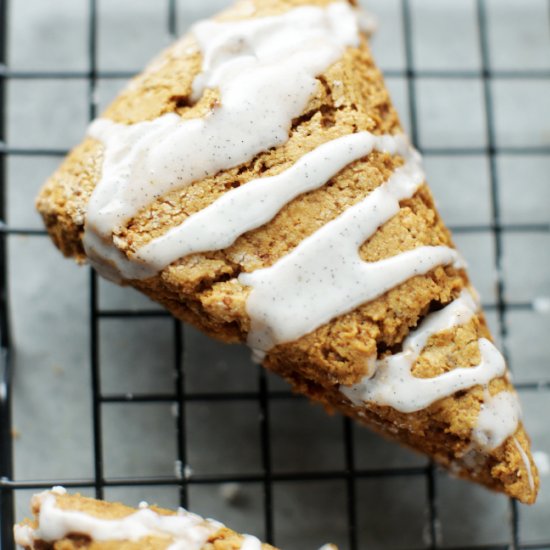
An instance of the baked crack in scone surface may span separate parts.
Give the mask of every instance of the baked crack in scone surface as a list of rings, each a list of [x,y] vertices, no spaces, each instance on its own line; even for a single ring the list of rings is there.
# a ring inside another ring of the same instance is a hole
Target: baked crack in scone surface
[[[381,75],[374,63],[354,4],[321,0],[257,0],[241,2],[211,21],[203,22],[158,58],[119,95],[43,188],[36,203],[53,240],[65,255],[90,263],[106,277],[139,289],[179,318],[226,342],[247,342],[266,367],[284,377],[300,392],[334,410],[340,410],[385,435],[428,455],[456,474],[529,503],[535,502],[539,480],[521,420],[520,407],[503,359],[494,346],[476,294],[426,184],[419,156],[406,139]]]

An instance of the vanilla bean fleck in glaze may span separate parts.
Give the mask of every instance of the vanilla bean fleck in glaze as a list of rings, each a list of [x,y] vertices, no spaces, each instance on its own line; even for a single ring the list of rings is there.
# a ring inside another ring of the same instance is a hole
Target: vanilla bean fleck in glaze
[[[391,154],[410,155],[410,145],[405,135],[377,136],[367,132],[360,132],[329,141],[303,156],[291,167],[278,175],[256,179],[225,193],[212,204],[190,216],[182,223],[139,249],[132,258],[158,271],[180,258],[194,253],[218,250],[228,247],[241,235],[270,221],[287,204],[299,195],[323,186],[340,171],[353,162],[367,156],[374,150]]]
[[[408,154],[401,151],[407,158],[405,165],[397,169],[387,182],[378,187],[364,199],[348,209],[307,238],[272,266],[239,275],[239,282],[253,288],[247,300],[247,311],[251,319],[251,327],[248,337],[248,345],[255,350],[267,351],[277,344],[294,340],[314,330],[334,318],[378,297],[392,288],[416,275],[421,275],[440,265],[455,264],[458,268],[463,264],[456,250],[443,246],[421,246],[375,262],[364,262],[359,255],[360,246],[400,210],[399,201],[411,197],[422,183],[424,176],[417,153],[412,149]]]
[[[112,247],[112,235],[144,207],[170,191],[251,160],[257,154],[288,141],[292,120],[302,114],[309,100],[319,85],[315,77],[340,58],[346,47],[359,45],[359,32],[356,13],[347,2],[335,2],[324,8],[309,6],[294,9],[277,16],[224,23],[206,21],[195,25],[193,32],[203,54],[203,69],[195,80],[194,89],[197,96],[207,87],[219,87],[220,104],[205,117],[183,121],[176,113],[165,114],[154,120],[128,125],[118,124],[106,119],[98,119],[90,126],[89,135],[104,143],[103,173],[88,204],[84,240],[85,251],[100,272],[104,263],[114,263],[123,278],[132,279],[155,275],[155,270],[146,265],[129,262],[122,254],[112,254],[107,249]],[[105,275],[113,277],[112,268]]]
[[[111,278],[141,279],[152,276],[179,259],[194,253],[226,249],[240,236],[269,222],[284,206],[303,193],[322,187],[343,168],[375,151],[401,156],[405,162],[388,179],[360,202],[342,212],[269,267],[238,275],[238,281],[251,289],[245,306],[251,323],[247,342],[259,358],[279,343],[293,341],[414,277],[441,265],[463,266],[456,250],[445,246],[421,246],[375,262],[364,262],[359,255],[360,246],[400,210],[400,201],[413,197],[424,180],[420,157],[404,135],[373,135],[366,131],[347,135],[322,144],[277,176],[256,179],[228,192],[175,227],[126,256],[112,244],[113,235],[143,208],[168,192],[247,161],[257,154],[287,142],[292,119],[301,114],[319,84],[315,77],[340,58],[346,47],[359,45],[359,12],[344,2],[335,2],[324,8],[305,6],[277,16],[230,22],[205,21],[194,26],[193,35],[202,54],[202,70],[193,82],[193,99],[197,102],[207,88],[218,88],[221,103],[204,118],[183,120],[174,112],[153,120],[125,126],[101,119],[92,124],[89,134],[104,143],[103,175],[89,203],[84,241],[88,256]],[[461,297],[427,319],[404,341],[402,353],[371,362],[374,371],[360,383],[340,390],[355,403],[368,402],[391,406],[402,412],[415,412],[446,396],[479,384],[485,385],[506,372],[503,358],[490,341],[480,338],[481,363],[477,367],[459,368],[429,379],[414,378],[410,370],[432,334],[469,321],[477,307],[467,291]],[[493,397],[488,394],[471,437],[482,447],[494,448],[515,431],[519,417],[512,394],[502,393]]]
[[[495,395],[491,395],[486,389],[483,402],[478,417],[476,425],[472,433],[472,437],[478,444],[481,448],[489,451],[500,446],[507,438],[515,433],[521,416],[521,409],[516,392],[503,391]]]
[[[459,297],[439,311],[428,315],[419,326],[409,334],[403,343],[402,351],[379,360],[374,360],[372,372],[360,382],[349,387],[341,386],[340,391],[355,405],[370,403],[391,407],[403,413],[411,413],[424,409],[438,400],[477,385],[485,386],[484,397],[471,437],[477,447],[489,452],[499,447],[516,432],[522,415],[517,394],[504,390],[494,395],[490,394],[488,385],[492,380],[505,375],[506,367],[503,356],[489,340],[481,337],[478,341],[482,361],[476,366],[455,369],[430,378],[415,377],[412,373],[412,368],[424,349],[430,337],[445,330],[465,324],[477,313],[478,305],[468,290],[464,290]],[[515,438],[514,440],[522,455],[531,484],[532,480],[531,467],[526,455]]]
[[[208,88],[219,87],[221,105],[204,118],[182,121],[177,114],[166,114],[157,119],[127,126],[100,119],[93,124],[89,133],[102,141],[105,148],[103,174],[89,204],[84,241],[88,256],[97,264],[106,264],[103,273],[112,278],[141,279],[154,275],[169,264],[189,254],[222,249],[232,244],[239,236],[270,221],[291,199],[325,184],[340,170],[375,150],[402,156],[406,161],[387,182],[320,229],[271,267],[240,275],[239,282],[252,288],[246,307],[252,323],[247,343],[258,353],[267,351],[279,343],[294,340],[416,275],[424,274],[439,265],[460,264],[456,251],[447,247],[420,247],[377,262],[366,263],[359,256],[359,246],[400,210],[399,201],[411,197],[424,180],[420,159],[403,135],[375,136],[367,132],[348,135],[323,144],[278,176],[257,179],[229,192],[176,227],[127,256],[111,245],[112,235],[140,209],[171,190],[248,160],[255,154],[286,142],[291,121],[302,112],[318,85],[315,77],[341,56],[345,47],[359,44],[358,12],[346,3],[336,2],[324,8],[300,7],[278,16],[225,23],[206,21],[195,26],[193,31],[203,55],[202,72],[194,79],[195,100]]]
[[[403,351],[376,361],[373,375],[352,386],[340,388],[341,392],[353,402],[359,404],[365,402],[392,407],[400,412],[409,413],[423,409],[440,399],[451,395],[460,390],[467,389],[476,385],[484,385],[505,373],[506,367],[503,357],[490,341],[483,338],[479,339],[479,343],[482,360],[476,367],[458,368],[431,378],[420,378],[413,375],[411,370],[430,337],[439,332],[464,324],[470,320],[477,310],[477,305],[468,291],[463,291],[460,297],[439,311],[428,315],[418,328],[412,331],[403,343]]]

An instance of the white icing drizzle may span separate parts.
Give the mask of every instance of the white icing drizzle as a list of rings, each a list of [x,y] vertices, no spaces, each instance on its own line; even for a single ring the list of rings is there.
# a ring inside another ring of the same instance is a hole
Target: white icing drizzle
[[[414,195],[424,178],[419,155],[412,149],[398,152],[406,157],[406,163],[395,171],[388,181],[377,188],[364,199],[348,209],[304,240],[293,250],[270,267],[239,275],[239,282],[252,288],[247,301],[247,311],[251,320],[251,327],[248,337],[248,345],[256,350],[267,351],[277,344],[294,340],[316,329],[337,316],[353,310],[358,306],[375,298],[414,276],[424,274],[437,266],[449,264],[463,265],[456,250],[443,246],[422,246],[376,262],[364,262],[359,255],[359,247],[375,233],[379,227],[400,211],[399,202]],[[389,146],[392,137],[385,136]]]
[[[198,100],[206,88],[219,88],[223,91],[233,91],[234,85],[250,84],[254,87],[258,86],[258,76],[266,77],[267,82],[275,84],[278,89],[274,92],[275,106],[288,101],[288,86],[293,97],[302,82],[313,93],[318,85],[310,80],[342,56],[344,46],[357,46],[359,42],[359,10],[354,10],[348,2],[333,2],[325,8],[310,6],[298,7],[280,15],[239,21],[225,22],[206,20],[194,25],[193,32],[203,54],[202,71],[193,84],[194,99]],[[285,78],[296,75],[299,80],[282,88],[269,71],[273,69]]]
[[[525,467],[528,478],[528,481],[531,491],[534,491],[535,487],[533,475],[531,465],[529,458],[527,454],[515,436],[513,440],[518,451],[521,457]]]
[[[210,205],[187,218],[183,223],[139,249],[133,257],[158,271],[180,258],[194,253],[222,249],[232,245],[239,236],[268,222],[289,202],[301,194],[319,188],[349,164],[369,154],[374,150],[407,156],[412,156],[408,139],[405,135],[387,136],[376,136],[368,132],[360,132],[329,141],[300,158],[292,167],[275,176],[256,179],[226,193]]]
[[[476,423],[471,434],[472,442],[486,454],[499,447],[510,437],[516,433],[521,416],[521,409],[516,392],[504,391],[492,396],[487,388],[490,381],[505,374],[506,368],[504,358],[492,343],[483,337],[478,340],[481,357],[480,365],[466,368],[458,368],[431,378],[418,378],[412,375],[411,369],[432,335],[468,322],[477,311],[477,301],[469,290],[464,290],[459,297],[440,311],[428,315],[418,328],[411,332],[403,343],[403,351],[375,362],[373,375],[365,377],[361,382],[349,387],[341,386],[340,391],[357,406],[367,403],[390,406],[403,413],[411,413],[425,408],[440,399],[449,396],[458,391],[481,385],[485,386],[484,399]],[[512,437],[525,466],[530,488],[534,491],[534,481],[529,458],[515,437]],[[472,469],[476,463],[469,465],[466,460],[472,448],[465,452],[463,463]]]
[[[35,539],[35,531],[30,525],[22,524],[16,524],[14,527],[14,539],[17,544],[22,547],[27,548],[32,548],[33,543]]]
[[[376,361],[375,374],[371,377],[365,377],[361,382],[349,387],[341,386],[340,391],[356,405],[366,402],[389,406],[401,412],[410,413],[423,409],[440,399],[451,395],[457,391],[467,389],[476,385],[485,385],[495,378],[503,375],[506,370],[505,362],[501,354],[489,340],[480,337],[479,342],[481,361],[479,365],[467,368],[458,368],[431,378],[416,378],[410,370],[431,336],[437,333],[468,322],[476,311],[477,305],[468,291],[463,291],[460,297],[439,311],[428,315],[418,328],[411,332],[403,343],[403,352]]]
[[[84,246],[91,261],[101,273],[105,263],[114,265],[123,277],[128,279],[149,277],[156,272],[148,266],[130,262],[120,252],[112,252],[114,235],[142,208],[171,191],[248,161],[257,154],[285,143],[288,139],[292,120],[303,112],[310,98],[318,88],[316,77],[341,57],[346,47],[359,45],[359,32],[356,13],[347,2],[335,2],[323,8],[309,6],[297,8],[277,16],[224,23],[205,21],[195,25],[193,32],[203,54],[203,67],[194,84],[195,95],[199,95],[206,87],[219,87],[221,103],[204,118],[183,120],[175,113],[166,114],[154,120],[129,125],[119,124],[101,118],[90,125],[89,134],[104,144],[103,172],[88,204],[84,240]],[[107,269],[105,275],[113,279],[113,269]]]
[[[503,391],[492,396],[486,388],[484,399],[476,423],[472,433],[472,438],[483,450],[490,451],[497,448],[504,443],[505,440],[516,432],[519,421],[521,417],[521,408],[516,392]]]
[[[131,515],[116,520],[99,518],[83,512],[63,509],[56,506],[56,497],[54,492],[47,491],[33,496],[33,506],[39,506],[38,521],[38,529],[33,529],[28,526],[15,526],[14,531],[16,544],[32,547],[33,542],[39,540],[53,542],[62,539],[71,533],[84,534],[97,541],[118,541],[129,540],[134,541],[150,536],[171,538],[174,542],[170,545],[169,550],[200,550],[209,538],[224,526],[221,523],[201,517],[179,508],[177,515],[163,516],[144,506]]]
[[[257,538],[253,536],[249,535],[244,535],[244,537],[241,546],[241,550],[261,550],[262,546],[262,545],[261,541]]]
[[[457,251],[445,246],[422,246],[376,262],[364,262],[359,255],[359,247],[400,210],[400,201],[412,197],[424,180],[420,157],[403,136],[375,136],[365,131],[336,139],[303,156],[294,166],[276,176],[257,179],[235,189],[127,257],[114,244],[117,232],[142,208],[171,191],[247,161],[259,153],[287,142],[292,119],[301,114],[318,85],[315,77],[340,58],[345,48],[359,44],[359,30],[366,30],[364,16],[345,2],[336,2],[323,8],[309,6],[294,9],[278,16],[231,22],[202,21],[192,32],[203,56],[202,71],[193,82],[193,98],[197,101],[207,88],[219,88],[221,102],[206,117],[184,121],[174,113],[130,126],[100,119],[93,123],[88,134],[104,143],[103,173],[88,205],[84,243],[90,261],[108,278],[142,279],[153,275],[175,261],[190,254],[227,248],[240,236],[270,221],[285,205],[299,195],[321,187],[343,168],[376,150],[402,156],[406,162],[385,183],[309,237],[271,267],[239,275],[239,282],[252,288],[246,306],[252,323],[247,341],[259,359],[278,343],[295,340],[337,317],[377,297],[414,276],[424,274],[439,265],[462,265]],[[414,378],[410,370],[432,334],[466,322],[475,313],[476,305],[468,292],[456,301],[429,317],[406,339],[401,353],[370,363],[372,372],[361,383],[340,390],[355,403],[367,401],[391,406],[403,412],[414,412],[459,390],[485,383],[505,372],[504,360],[490,341],[480,338],[481,363],[473,368],[459,368],[429,379]],[[496,448],[517,428],[520,407],[514,394],[504,392],[493,397],[488,394],[471,437],[484,449]]]
[[[252,325],[248,341],[255,350],[266,351],[278,343],[293,340],[416,275],[424,274],[438,265],[458,263],[457,252],[447,247],[420,247],[377,262],[362,262],[357,249],[385,222],[399,211],[399,201],[412,196],[424,179],[419,157],[404,136],[374,136],[366,132],[344,137],[315,149],[278,177],[259,179],[228,193],[207,208],[187,218],[185,222],[140,249],[129,259],[113,245],[117,233],[138,210],[170,191],[251,159],[255,154],[286,142],[292,118],[301,114],[319,84],[314,77],[343,55],[345,47],[359,44],[358,12],[346,2],[337,2],[324,7],[300,7],[278,16],[223,23],[208,20],[195,26],[193,32],[203,56],[202,72],[194,79],[194,95],[198,98],[206,88],[219,87],[222,103],[203,119],[183,120],[173,113],[133,125],[117,124],[108,120],[98,120],[90,127],[90,135],[104,142],[103,174],[89,202],[84,243],[89,258],[107,277],[142,278],[151,276],[174,261],[191,253],[228,247],[241,234],[269,221],[285,204],[300,194],[321,186],[345,166],[377,149],[404,156],[407,163],[393,174],[389,181],[300,244],[296,249],[269,268],[239,276],[240,283],[253,287],[247,305]]]
[[[368,36],[372,36],[378,29],[379,25],[377,17],[373,14],[371,12],[367,11],[361,7],[356,8],[359,29]]]

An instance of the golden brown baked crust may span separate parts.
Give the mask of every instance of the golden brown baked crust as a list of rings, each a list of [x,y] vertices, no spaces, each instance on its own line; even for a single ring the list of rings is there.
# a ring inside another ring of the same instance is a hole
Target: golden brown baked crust
[[[460,457],[471,447],[471,433],[483,397],[479,386],[440,401],[419,413],[403,414],[390,408],[366,404],[363,418],[338,390],[338,386],[355,384],[366,374],[367,358],[394,350],[427,313],[454,300],[469,283],[466,272],[448,265],[415,277],[294,342],[278,345],[266,356],[265,366],[289,380],[298,391],[354,417],[385,434],[435,458],[443,465],[452,465],[459,475],[470,478],[529,503],[534,501],[539,481],[522,426],[515,435],[528,455],[534,477],[535,490],[530,489],[525,466],[520,465],[521,457],[511,439],[484,462],[473,467]],[[249,291],[235,279],[239,274],[271,265],[312,233],[378,187],[402,162],[401,158],[375,152],[345,168],[320,189],[302,195],[284,207],[271,222],[238,238],[231,247],[218,251],[191,255],[173,263],[152,279],[126,281],[160,303],[179,318],[226,342],[244,342],[250,325],[244,305]],[[375,66],[365,39],[359,48],[348,48],[343,58],[318,77],[318,89],[302,116],[294,120],[288,143],[256,156],[252,161],[197,182],[181,190],[172,192],[141,211],[113,240],[122,252],[132,251],[216,200],[223,193],[258,177],[279,174],[320,144],[353,132],[369,131],[375,134],[398,133],[402,129],[379,70]],[[165,52],[115,100],[103,115],[117,122],[130,123],[152,119],[170,111],[187,118],[204,115],[218,100],[217,91],[208,91],[196,106],[190,100],[192,81],[200,69],[200,55],[188,37]],[[86,204],[101,173],[102,145],[89,138],[73,150],[42,190],[36,204],[54,241],[65,255],[84,261],[82,238]],[[383,226],[360,249],[361,258],[370,262],[424,245],[452,245],[451,236],[436,211],[429,189],[424,184],[412,198],[401,202],[401,211]],[[490,336],[482,314],[469,327],[452,331],[453,349],[438,344],[441,336],[431,339],[430,360],[425,353],[415,370],[429,376],[457,366],[475,365],[479,357],[477,338]],[[255,16],[271,15],[301,4],[327,5],[330,0],[254,0]],[[242,6],[251,2],[243,2],[220,17],[243,18]],[[491,391],[511,386],[503,377],[491,383]]]
[[[26,546],[27,550],[78,550],[84,548],[88,550],[167,550],[174,542],[173,538],[166,537],[144,537],[137,540],[92,540],[89,536],[79,533],[70,533],[64,538],[54,541],[36,540],[32,547]],[[79,494],[55,494],[56,507],[62,510],[81,512],[104,520],[118,520],[134,514],[137,510],[120,503],[106,502],[84,497]],[[239,550],[244,540],[244,536],[226,527],[222,527],[210,537],[200,550]],[[38,518],[40,510],[40,499],[33,499],[32,508],[33,520],[26,519],[19,525],[27,525],[34,529],[38,528]],[[167,516],[176,515],[175,512],[151,505],[150,509],[158,514]],[[262,544],[262,550],[276,550],[275,548],[267,544]]]

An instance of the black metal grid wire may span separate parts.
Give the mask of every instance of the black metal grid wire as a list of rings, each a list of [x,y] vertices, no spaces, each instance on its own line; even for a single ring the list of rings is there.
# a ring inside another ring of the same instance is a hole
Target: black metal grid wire
[[[89,319],[94,467],[93,478],[62,481],[66,487],[93,488],[97,497],[102,499],[105,487],[140,486],[173,486],[178,488],[181,505],[186,506],[189,485],[214,484],[226,482],[259,483],[263,484],[263,510],[265,538],[274,544],[273,484],[282,481],[344,480],[346,486],[348,546],[350,550],[358,550],[356,481],[368,478],[411,476],[425,480],[428,498],[428,524],[426,548],[440,548],[437,478],[434,465],[370,470],[358,469],[354,463],[354,439],[352,422],[343,418],[345,469],[332,471],[276,473],[271,468],[270,405],[274,400],[298,398],[285,391],[269,391],[265,372],[258,367],[259,390],[231,393],[188,393],[185,388],[184,341],[179,321],[173,320],[174,345],[173,352],[174,388],[171,394],[103,395],[100,387],[99,328],[104,319],[141,319],[151,317],[170,317],[163,311],[100,310],[97,277],[90,269],[89,280],[90,292]],[[102,406],[106,403],[170,402],[176,404],[177,459],[186,465],[185,411],[187,402],[249,401],[258,403],[262,467],[260,474],[226,475],[194,475],[190,477],[105,478],[103,465],[102,430]],[[45,231],[11,226],[5,224],[6,214],[6,159],[11,156],[63,156],[67,151],[61,149],[13,147],[6,142],[6,85],[8,80],[61,79],[86,79],[89,120],[96,116],[96,86],[99,79],[129,78],[135,71],[117,71],[99,72],[97,68],[98,0],[88,0],[88,69],[84,71],[15,71],[7,66],[7,33],[9,0],[0,0],[0,344],[0,547],[9,550],[13,547],[14,494],[17,489],[44,489],[60,482],[54,479],[42,482],[13,480],[11,405],[11,358],[7,269],[7,242],[11,235],[45,236]],[[494,238],[497,285],[497,303],[485,305],[487,309],[496,311],[500,335],[504,343],[507,332],[507,313],[512,310],[532,310],[531,303],[510,303],[505,300],[505,282],[502,275],[502,238],[504,233],[550,233],[550,224],[502,224],[499,208],[499,180],[497,155],[550,155],[550,147],[499,147],[496,142],[491,83],[493,79],[550,80],[550,70],[492,70],[490,61],[485,0],[475,0],[482,70],[416,70],[414,64],[411,4],[415,0],[400,0],[406,64],[404,70],[385,71],[386,77],[406,78],[413,143],[419,144],[416,90],[418,78],[437,78],[482,79],[487,146],[483,147],[459,148],[419,148],[425,156],[469,155],[486,157],[489,161],[491,198],[491,221],[487,225],[451,227],[455,233],[493,234]],[[519,539],[521,516],[515,501],[510,500],[508,543],[469,547],[497,550],[507,548],[550,548],[550,539],[536,544],[521,545]],[[177,0],[167,0],[167,28],[171,36],[177,36]],[[550,379],[517,385],[521,393],[550,390]]]

